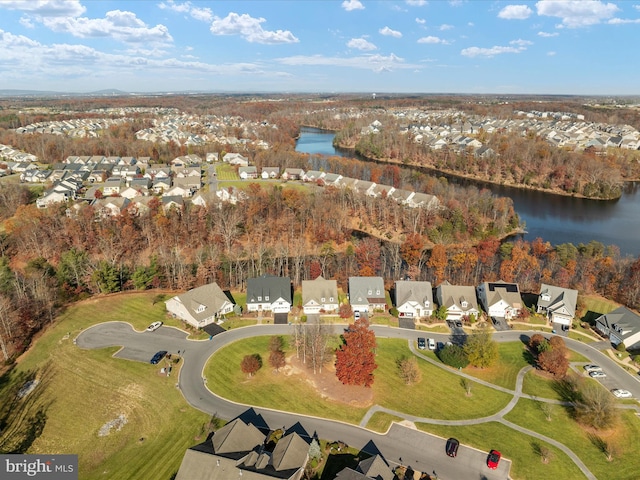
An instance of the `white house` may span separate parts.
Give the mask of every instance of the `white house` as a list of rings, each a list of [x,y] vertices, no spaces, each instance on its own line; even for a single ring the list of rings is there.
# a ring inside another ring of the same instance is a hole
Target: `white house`
[[[436,299],[438,304],[445,307],[447,312],[446,320],[461,320],[463,317],[472,315],[479,316],[479,308],[477,303],[476,292],[474,286],[468,286],[452,285],[447,281],[445,281],[436,288]]]
[[[183,294],[175,296],[165,302],[167,312],[175,317],[179,318],[197,328],[202,328],[209,324],[220,321],[224,315],[232,312],[234,305],[220,287],[216,283],[212,283],[190,290]]]
[[[477,287],[477,291],[478,297],[485,310],[490,317],[495,317],[502,318],[509,320],[516,317],[520,312],[523,307],[523,304],[519,289],[518,284],[500,281],[496,282],[484,282]]]
[[[323,312],[335,312],[339,309],[337,282],[336,280],[327,280],[320,276],[313,280],[302,280],[302,302],[304,314],[317,314]]]
[[[550,323],[555,323],[570,326],[575,316],[577,303],[578,290],[568,289],[551,285],[541,284],[540,292],[537,303],[537,313],[545,313]]]
[[[247,279],[247,292],[246,303],[248,311],[255,311],[259,312],[268,311],[275,313],[286,313],[290,312],[292,304],[292,289],[290,277],[281,277],[270,275],[264,275],[260,277],[252,278]]]
[[[395,304],[398,311],[398,317],[404,317],[418,319],[422,317],[429,317],[433,312],[433,293],[431,283],[427,281],[396,281],[394,290],[395,294]]]
[[[611,312],[600,316],[596,320],[595,328],[603,335],[610,338],[612,345],[616,346],[622,343],[626,349],[635,350],[640,349],[640,316],[634,312],[625,307],[620,307]]]

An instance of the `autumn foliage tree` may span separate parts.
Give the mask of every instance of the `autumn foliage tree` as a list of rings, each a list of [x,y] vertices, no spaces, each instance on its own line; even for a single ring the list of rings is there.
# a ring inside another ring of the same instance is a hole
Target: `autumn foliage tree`
[[[531,351],[536,357],[538,367],[542,370],[550,373],[557,378],[563,378],[566,374],[569,364],[566,345],[563,339],[556,336],[548,340],[541,335],[536,334],[531,337],[529,344]]]
[[[421,382],[421,372],[418,366],[416,357],[403,357],[397,361],[398,374],[405,384],[410,385]]]
[[[372,385],[374,378],[373,372],[377,367],[375,360],[375,355],[376,341],[374,332],[369,327],[368,320],[362,317],[348,327],[343,335],[343,343],[336,353],[336,375],[343,384],[350,385],[358,385],[369,387]]]
[[[262,366],[262,360],[259,354],[253,354],[249,355],[246,355],[243,359],[241,363],[241,368],[243,373],[245,373],[250,377],[254,375]]]

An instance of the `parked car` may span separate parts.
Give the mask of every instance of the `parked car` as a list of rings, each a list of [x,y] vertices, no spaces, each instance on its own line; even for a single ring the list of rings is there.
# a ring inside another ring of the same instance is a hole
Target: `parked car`
[[[354,310],[354,319],[356,319],[356,320],[360,318],[360,312],[356,310],[355,312]]]
[[[594,370],[589,372],[589,376],[593,378],[602,378],[606,377],[606,375],[603,371],[599,370]]]
[[[435,350],[436,348],[436,344],[434,339],[433,338],[429,338],[427,339],[428,345],[429,350]]]
[[[167,354],[169,352],[165,351],[158,351],[152,358],[150,361],[151,364],[156,364],[160,362]]]
[[[458,328],[462,328],[463,326],[462,322],[458,320],[459,321],[455,321],[455,326]]]
[[[602,369],[600,366],[592,364],[588,364],[583,367],[586,372],[588,373],[592,371],[602,371]]]
[[[426,349],[426,339],[423,337],[418,337],[417,341],[418,349],[422,350]]]
[[[449,438],[447,441],[446,446],[446,454],[451,457],[456,457],[459,446],[459,442],[457,439],[453,438]]]
[[[151,332],[155,331],[163,325],[163,322],[161,321],[157,321],[152,323],[147,327],[146,331]]]
[[[498,466],[501,458],[501,454],[499,451],[495,450],[491,450],[488,456],[487,461],[487,466],[491,469],[497,469]]]
[[[627,390],[621,389],[613,389],[612,391],[613,395],[617,397],[618,398],[630,398],[632,397],[632,393]]]

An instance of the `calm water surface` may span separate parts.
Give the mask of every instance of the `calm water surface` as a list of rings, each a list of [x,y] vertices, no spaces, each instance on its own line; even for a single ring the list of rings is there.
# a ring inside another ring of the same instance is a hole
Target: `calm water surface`
[[[515,209],[526,226],[527,233],[523,237],[527,240],[533,240],[538,237],[554,245],[564,243],[587,243],[593,240],[609,245],[618,245],[622,255],[629,254],[635,256],[640,255],[640,183],[627,184],[620,200],[605,202],[573,198],[487,184],[482,185],[497,195],[512,198]],[[332,144],[334,133],[314,129],[303,129],[296,146],[297,151],[313,154],[345,156],[336,150]]]

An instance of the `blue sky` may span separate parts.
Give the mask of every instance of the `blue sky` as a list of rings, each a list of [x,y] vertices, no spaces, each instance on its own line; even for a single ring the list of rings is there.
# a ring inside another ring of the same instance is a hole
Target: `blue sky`
[[[75,0],[0,0],[0,89],[26,89],[83,92],[112,88],[132,92],[183,91],[284,92],[470,93],[622,95],[640,95],[640,66],[638,48],[640,41],[640,1],[560,0],[523,1],[443,0],[295,0],[285,1]]]

